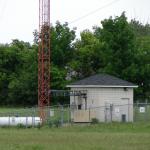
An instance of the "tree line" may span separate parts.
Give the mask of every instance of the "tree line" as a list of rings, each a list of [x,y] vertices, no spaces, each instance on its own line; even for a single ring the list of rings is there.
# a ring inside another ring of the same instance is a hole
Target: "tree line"
[[[127,21],[124,11],[121,15],[114,18],[111,17],[102,21],[100,26],[95,26],[92,31],[86,29],[80,33],[80,38],[76,39],[76,30],[69,28],[67,23],[62,24],[58,22],[50,27],[51,37],[51,68],[50,66],[51,74],[51,89],[66,89],[66,85],[72,82],[97,73],[107,73],[134,83],[140,87],[135,90],[135,100],[142,101],[146,99],[150,101],[150,24],[143,24],[136,20]],[[38,32],[34,31],[34,45],[27,42],[16,40],[18,39],[12,40],[12,44],[0,44],[0,105],[19,105],[26,106],[37,105],[37,100],[38,60]],[[60,98],[52,98],[51,104],[59,104]],[[69,101],[62,98],[60,99],[67,103]]]

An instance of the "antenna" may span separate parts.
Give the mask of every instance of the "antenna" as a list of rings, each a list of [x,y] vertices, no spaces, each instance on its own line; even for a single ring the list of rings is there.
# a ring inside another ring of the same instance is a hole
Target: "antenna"
[[[50,105],[50,92],[49,94],[50,86],[50,0],[39,0],[39,41],[38,60],[38,105],[40,112],[40,117],[42,120],[42,122],[44,122],[46,117],[45,107]]]

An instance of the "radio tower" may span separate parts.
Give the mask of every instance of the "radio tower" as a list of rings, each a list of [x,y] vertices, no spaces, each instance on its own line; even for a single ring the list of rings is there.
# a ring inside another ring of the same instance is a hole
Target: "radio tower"
[[[44,108],[50,104],[50,97],[49,93],[50,87],[50,0],[39,0],[39,42],[38,59],[38,105],[40,112],[40,117],[42,120],[42,122],[45,121],[46,115],[45,109]]]

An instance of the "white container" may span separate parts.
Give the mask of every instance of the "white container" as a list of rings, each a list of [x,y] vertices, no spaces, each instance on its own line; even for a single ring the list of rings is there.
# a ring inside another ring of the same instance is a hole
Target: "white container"
[[[9,126],[9,125],[12,126],[18,126],[16,125],[21,124],[27,126],[36,126],[42,123],[42,119],[41,121],[40,117],[0,117],[0,126],[6,126],[4,125]]]

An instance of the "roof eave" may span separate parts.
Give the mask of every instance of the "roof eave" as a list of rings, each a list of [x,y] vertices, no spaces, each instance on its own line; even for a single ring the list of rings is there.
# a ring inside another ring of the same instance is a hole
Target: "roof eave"
[[[124,88],[138,88],[138,85],[125,86],[121,85],[68,85],[65,87],[74,88],[86,88],[84,87],[91,88],[109,88],[113,87]]]

